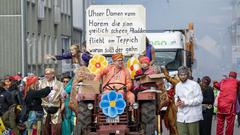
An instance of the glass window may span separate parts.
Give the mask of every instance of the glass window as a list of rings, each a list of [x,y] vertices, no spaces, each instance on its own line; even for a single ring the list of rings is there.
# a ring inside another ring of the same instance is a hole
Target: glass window
[[[58,41],[56,37],[54,39],[54,54],[57,55],[58,53]],[[55,61],[55,64],[57,64],[57,61]]]
[[[67,3],[68,8],[67,6],[67,11],[68,15],[71,15],[71,1],[69,0],[67,0],[68,4]]]
[[[67,0],[64,0],[64,11],[62,12],[67,13]]]
[[[158,66],[166,66],[168,70],[177,70],[179,66],[180,67],[183,63],[182,59],[183,60],[182,56],[183,51],[181,50],[174,50],[176,51],[172,50],[174,51],[156,51],[156,60],[155,64]]]
[[[44,44],[43,47],[44,45],[44,50],[43,54],[45,55],[48,54],[47,49],[47,36],[45,34],[43,40]],[[45,63],[48,61],[45,59],[44,62]]]
[[[36,43],[36,37],[34,33],[32,33],[32,39],[31,37],[32,43],[32,57],[31,55],[32,59],[32,64],[36,64],[36,57],[37,59],[36,50],[37,52]]]
[[[42,43],[42,39],[40,33],[38,36],[38,44],[37,42],[38,50],[38,63],[41,64],[42,64],[42,57],[45,57],[43,56],[42,55],[42,46],[43,48],[41,41]]]
[[[64,0],[61,0],[61,13],[65,12],[64,11]]]
[[[52,55],[53,54],[52,47],[52,41],[51,36],[48,36],[48,53]]]
[[[32,49],[31,38],[29,32],[27,32],[26,45],[27,43],[27,63],[30,64],[31,64],[31,47]]]
[[[54,41],[54,54],[57,54],[58,52],[58,47],[57,38],[55,36]]]
[[[45,14],[44,9],[45,11],[44,4],[45,6],[45,1],[43,0],[39,0],[38,3],[38,17],[39,19],[43,19]]]
[[[70,48],[69,50],[70,46],[70,41],[68,37],[63,37],[62,40],[62,53],[65,52],[70,51]],[[70,63],[71,61],[70,60],[66,60],[66,63]]]
[[[62,63],[62,71],[63,73],[68,72],[72,70],[71,64],[71,60],[70,59],[68,60],[63,60]],[[71,51],[69,49],[70,45],[70,41],[68,37],[63,37],[62,40],[62,53],[64,52]]]
[[[51,8],[52,4],[52,0],[48,0],[48,7]]]
[[[67,50],[69,50],[70,44],[69,38],[67,37],[63,37],[62,40],[62,49]]]

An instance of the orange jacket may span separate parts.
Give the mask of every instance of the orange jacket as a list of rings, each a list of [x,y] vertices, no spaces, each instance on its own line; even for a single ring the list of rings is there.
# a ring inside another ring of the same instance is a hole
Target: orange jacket
[[[101,73],[97,74],[94,80],[97,81],[99,81],[101,78],[103,82],[102,86],[104,87],[107,83],[122,83],[126,85],[128,91],[132,89],[132,81],[129,73],[127,69],[124,68],[120,70],[118,69],[113,65],[109,65],[101,71],[99,72]],[[122,87],[124,85],[118,84],[112,84],[110,85],[113,89],[113,86],[118,89]],[[108,88],[105,88],[105,90],[108,90]]]

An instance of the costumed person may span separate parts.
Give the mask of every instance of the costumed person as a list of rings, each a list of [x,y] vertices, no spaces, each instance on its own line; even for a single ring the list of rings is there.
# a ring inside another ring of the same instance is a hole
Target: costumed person
[[[12,103],[11,93],[7,91],[5,82],[2,82],[0,85],[0,96],[1,94],[0,99],[0,116],[1,116],[8,110],[9,106],[10,106],[14,103]]]
[[[212,120],[213,112],[214,95],[213,88],[210,86],[211,80],[209,76],[205,76],[201,79],[201,83],[200,84],[203,96],[202,108],[203,120],[200,121],[200,135],[211,135]]]
[[[129,71],[124,67],[123,60],[123,54],[119,53],[112,55],[113,64],[109,65],[97,74],[94,80],[97,81],[103,80],[102,81],[102,85],[104,89],[104,93],[106,93],[110,91],[109,87],[104,87],[110,83],[114,83],[109,85],[110,87],[118,89],[122,87],[124,85],[118,84],[113,84],[116,83],[121,83],[126,85],[126,90],[127,92],[125,93],[124,90],[118,90],[118,92],[124,94],[122,95],[126,94],[127,101],[131,104],[133,104],[135,100],[135,96],[134,95],[131,91],[133,86]]]
[[[177,110],[174,100],[175,91],[175,87],[178,82],[180,82],[179,78],[174,78],[170,76],[168,71],[167,71],[166,67],[162,66],[161,69],[164,75],[168,82],[169,81],[171,83],[172,87],[167,92],[168,100],[167,105],[167,109],[164,115],[164,122],[167,129],[169,130],[170,134],[171,135],[179,135],[177,128],[177,117],[176,113],[177,115]]]
[[[11,94],[11,100],[12,104],[19,104],[21,103],[19,95],[20,93],[18,85],[19,86],[17,79],[16,81],[15,78],[16,77],[10,76],[6,76],[4,80],[5,85],[5,89]]]
[[[140,58],[139,59],[141,66],[141,71],[137,71],[137,75],[138,74],[140,74],[138,72],[140,72],[145,75],[157,74],[156,73],[156,69],[155,71],[154,67],[151,66],[151,62],[149,58],[145,56],[144,56]]]
[[[141,57],[145,56],[149,58],[150,60],[150,65],[153,65],[156,59],[155,49],[154,48],[150,43],[148,38],[146,36],[146,50],[143,55],[140,55],[139,60],[140,62]]]
[[[4,125],[6,129],[10,135],[19,135],[21,130],[25,129],[23,128],[25,127],[20,126],[18,122],[19,115],[22,109],[23,108],[19,105],[14,104],[12,105],[11,105],[7,111],[3,114],[1,118]]]
[[[217,125],[216,134],[219,135],[223,135],[224,129],[224,124],[226,119],[226,127],[225,134],[228,135],[233,135],[234,130],[234,126],[236,111],[237,94],[239,87],[239,83],[237,79],[237,73],[232,71],[232,72],[229,73],[229,78],[223,79],[220,83],[216,83],[215,87],[219,88],[220,90],[219,97],[218,95],[217,102]]]
[[[81,66],[87,66],[89,62],[89,61],[91,58],[92,57],[90,53],[86,51],[86,45],[84,42],[83,47],[83,53],[80,49],[80,45],[79,44],[75,44],[70,46],[70,52],[65,52],[60,55],[54,55],[56,56],[50,55],[46,55],[46,59],[61,60],[67,59],[71,59],[72,60],[72,64],[73,70],[80,67]]]
[[[81,93],[77,93],[80,92],[77,88],[76,86],[81,82],[85,80],[91,81],[94,80],[95,76],[94,74],[90,73],[87,67],[83,66],[82,66],[76,70],[71,87],[70,98],[69,105],[70,109],[75,113],[76,117],[78,113],[78,94],[79,94]],[[69,86],[70,85],[67,85],[67,89]]]
[[[10,80],[11,80],[12,84],[9,89],[9,93],[10,92],[12,96],[12,100],[14,104],[21,104],[23,102],[22,99],[23,96],[21,92],[22,92],[22,90],[20,86],[22,82],[21,82],[22,80],[21,73],[17,73],[17,74],[13,76],[9,76]]]
[[[70,76],[64,76],[62,79],[62,81],[64,85],[64,98],[65,96],[64,103],[65,104],[63,116],[62,129],[62,135],[71,135],[74,127],[74,113],[70,110],[69,105],[70,95],[72,87],[72,83],[73,81]]]
[[[158,73],[157,72],[154,67],[150,65],[150,60],[149,58],[145,56],[141,56],[139,59],[140,65],[141,67],[142,68],[136,71],[136,75],[134,77],[134,86],[133,90],[135,91],[133,91],[136,96],[138,92],[145,89],[148,89],[147,86],[140,85],[140,78],[142,78],[142,77],[154,74]],[[151,84],[150,85],[151,87]]]
[[[236,109],[237,117],[238,127],[240,127],[240,91],[239,89],[237,96],[237,102]]]
[[[41,105],[42,101],[41,98],[47,97],[50,92],[51,92],[51,88],[47,86],[47,87],[44,88],[39,90],[38,86],[39,84],[38,77],[36,76],[30,76],[26,78],[26,79],[24,91],[24,97],[27,110],[26,114],[28,117],[27,123],[28,135],[39,135],[41,134],[43,113],[43,109]]]
[[[58,81],[55,76],[55,70],[52,68],[46,68],[44,73],[45,73],[44,79],[40,81],[40,86],[39,84],[40,89],[42,89],[48,86],[48,87],[52,87],[53,91],[52,89],[49,95],[48,93],[48,96],[44,98],[42,98],[42,104],[44,112],[43,121],[43,130],[42,134],[45,135],[60,135],[61,133],[61,127],[62,117],[61,115],[64,110],[64,101],[63,92],[64,90],[62,82]]]
[[[217,102],[216,98],[218,97],[220,91],[218,91],[220,90],[215,87],[216,86],[218,82],[214,81],[213,84],[214,100],[215,98],[214,103],[214,108],[213,112],[214,116],[214,120],[216,118],[217,110],[217,103],[215,102]]]
[[[178,68],[178,74],[180,81],[175,87],[175,93],[176,91],[175,98],[175,106],[176,104],[178,110],[177,113],[177,128],[180,135],[199,135],[199,121],[203,119],[202,112],[202,104],[203,98],[201,88],[198,83],[189,79],[189,71],[188,67],[184,66],[182,66]]]

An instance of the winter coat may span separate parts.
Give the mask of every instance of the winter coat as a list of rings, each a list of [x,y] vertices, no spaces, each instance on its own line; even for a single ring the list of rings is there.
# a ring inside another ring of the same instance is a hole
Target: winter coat
[[[8,109],[11,104],[12,106],[11,93],[10,92],[1,87],[0,88],[0,116],[2,116]]]
[[[8,128],[9,128],[14,131],[15,134],[17,135],[19,134],[19,130],[17,126],[17,115],[15,111],[15,109],[16,105],[14,104],[15,105],[11,105],[7,111],[2,115],[2,120],[4,124],[5,127]]]
[[[39,90],[34,90],[30,89],[27,93],[25,100],[25,101],[27,108],[28,111],[43,111],[43,109],[41,105],[42,103],[42,99],[40,98],[43,98],[47,96],[49,95],[47,94],[49,94],[51,90],[50,87],[46,87],[46,88]]]

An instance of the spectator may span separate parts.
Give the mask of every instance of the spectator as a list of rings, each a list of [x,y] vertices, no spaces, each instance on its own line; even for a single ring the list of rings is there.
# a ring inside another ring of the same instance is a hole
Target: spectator
[[[200,80],[201,88],[203,96],[202,108],[203,120],[200,121],[200,135],[211,135],[212,118],[213,114],[213,109],[214,97],[213,88],[210,86],[211,80],[209,76],[205,76]]]
[[[10,106],[12,105],[11,94],[8,90],[4,89],[8,87],[6,86],[5,82],[1,82],[0,89],[0,116],[1,116],[8,110],[9,106]]]
[[[64,108],[64,103],[63,90],[64,90],[62,82],[58,81],[56,78],[55,74],[55,70],[51,68],[46,68],[44,74],[45,72],[45,76],[43,80],[42,79],[39,86],[41,90],[42,89],[48,86],[53,88],[51,89],[53,89],[47,97],[43,98],[42,99],[42,105],[44,110],[43,125],[43,130],[42,134],[45,135],[60,135],[61,133],[61,123],[62,119],[61,114],[63,112]]]
[[[64,103],[65,107],[63,115],[62,130],[62,135],[71,135],[74,127],[74,114],[69,107],[70,93],[71,93],[72,85],[72,81],[73,81],[70,76],[64,76],[62,79],[62,81],[64,85],[64,98],[65,96]]]
[[[28,123],[28,128],[31,135],[34,132],[36,132],[40,135],[41,129],[42,129],[41,125],[42,125],[41,121],[43,116],[43,109],[41,105],[42,101],[41,98],[43,98],[47,96],[50,92],[51,91],[50,87],[46,87],[40,90],[38,88],[38,84],[39,84],[37,76],[30,76],[26,78],[25,95],[25,101],[27,109]]]
[[[18,105],[14,104],[10,106],[2,116],[2,120],[4,125],[6,128],[11,130],[11,135],[18,135],[20,134],[20,130],[21,130],[25,129],[23,128],[18,124],[18,120],[17,120],[21,110],[22,109],[20,105]]]
[[[177,128],[180,135],[199,135],[199,121],[203,119],[202,114],[202,104],[201,106],[203,99],[201,89],[198,83],[194,81],[188,79],[189,75],[189,70],[187,67],[183,66],[178,69],[178,74],[180,81],[176,86],[175,89],[176,92],[175,97],[175,103],[178,109],[177,114]]]
[[[8,89],[8,90],[11,94],[11,99],[13,103],[14,104],[18,104],[22,103],[22,101],[21,96],[22,96],[20,91],[19,88],[19,81],[15,80],[11,80],[11,84],[9,88]]]

